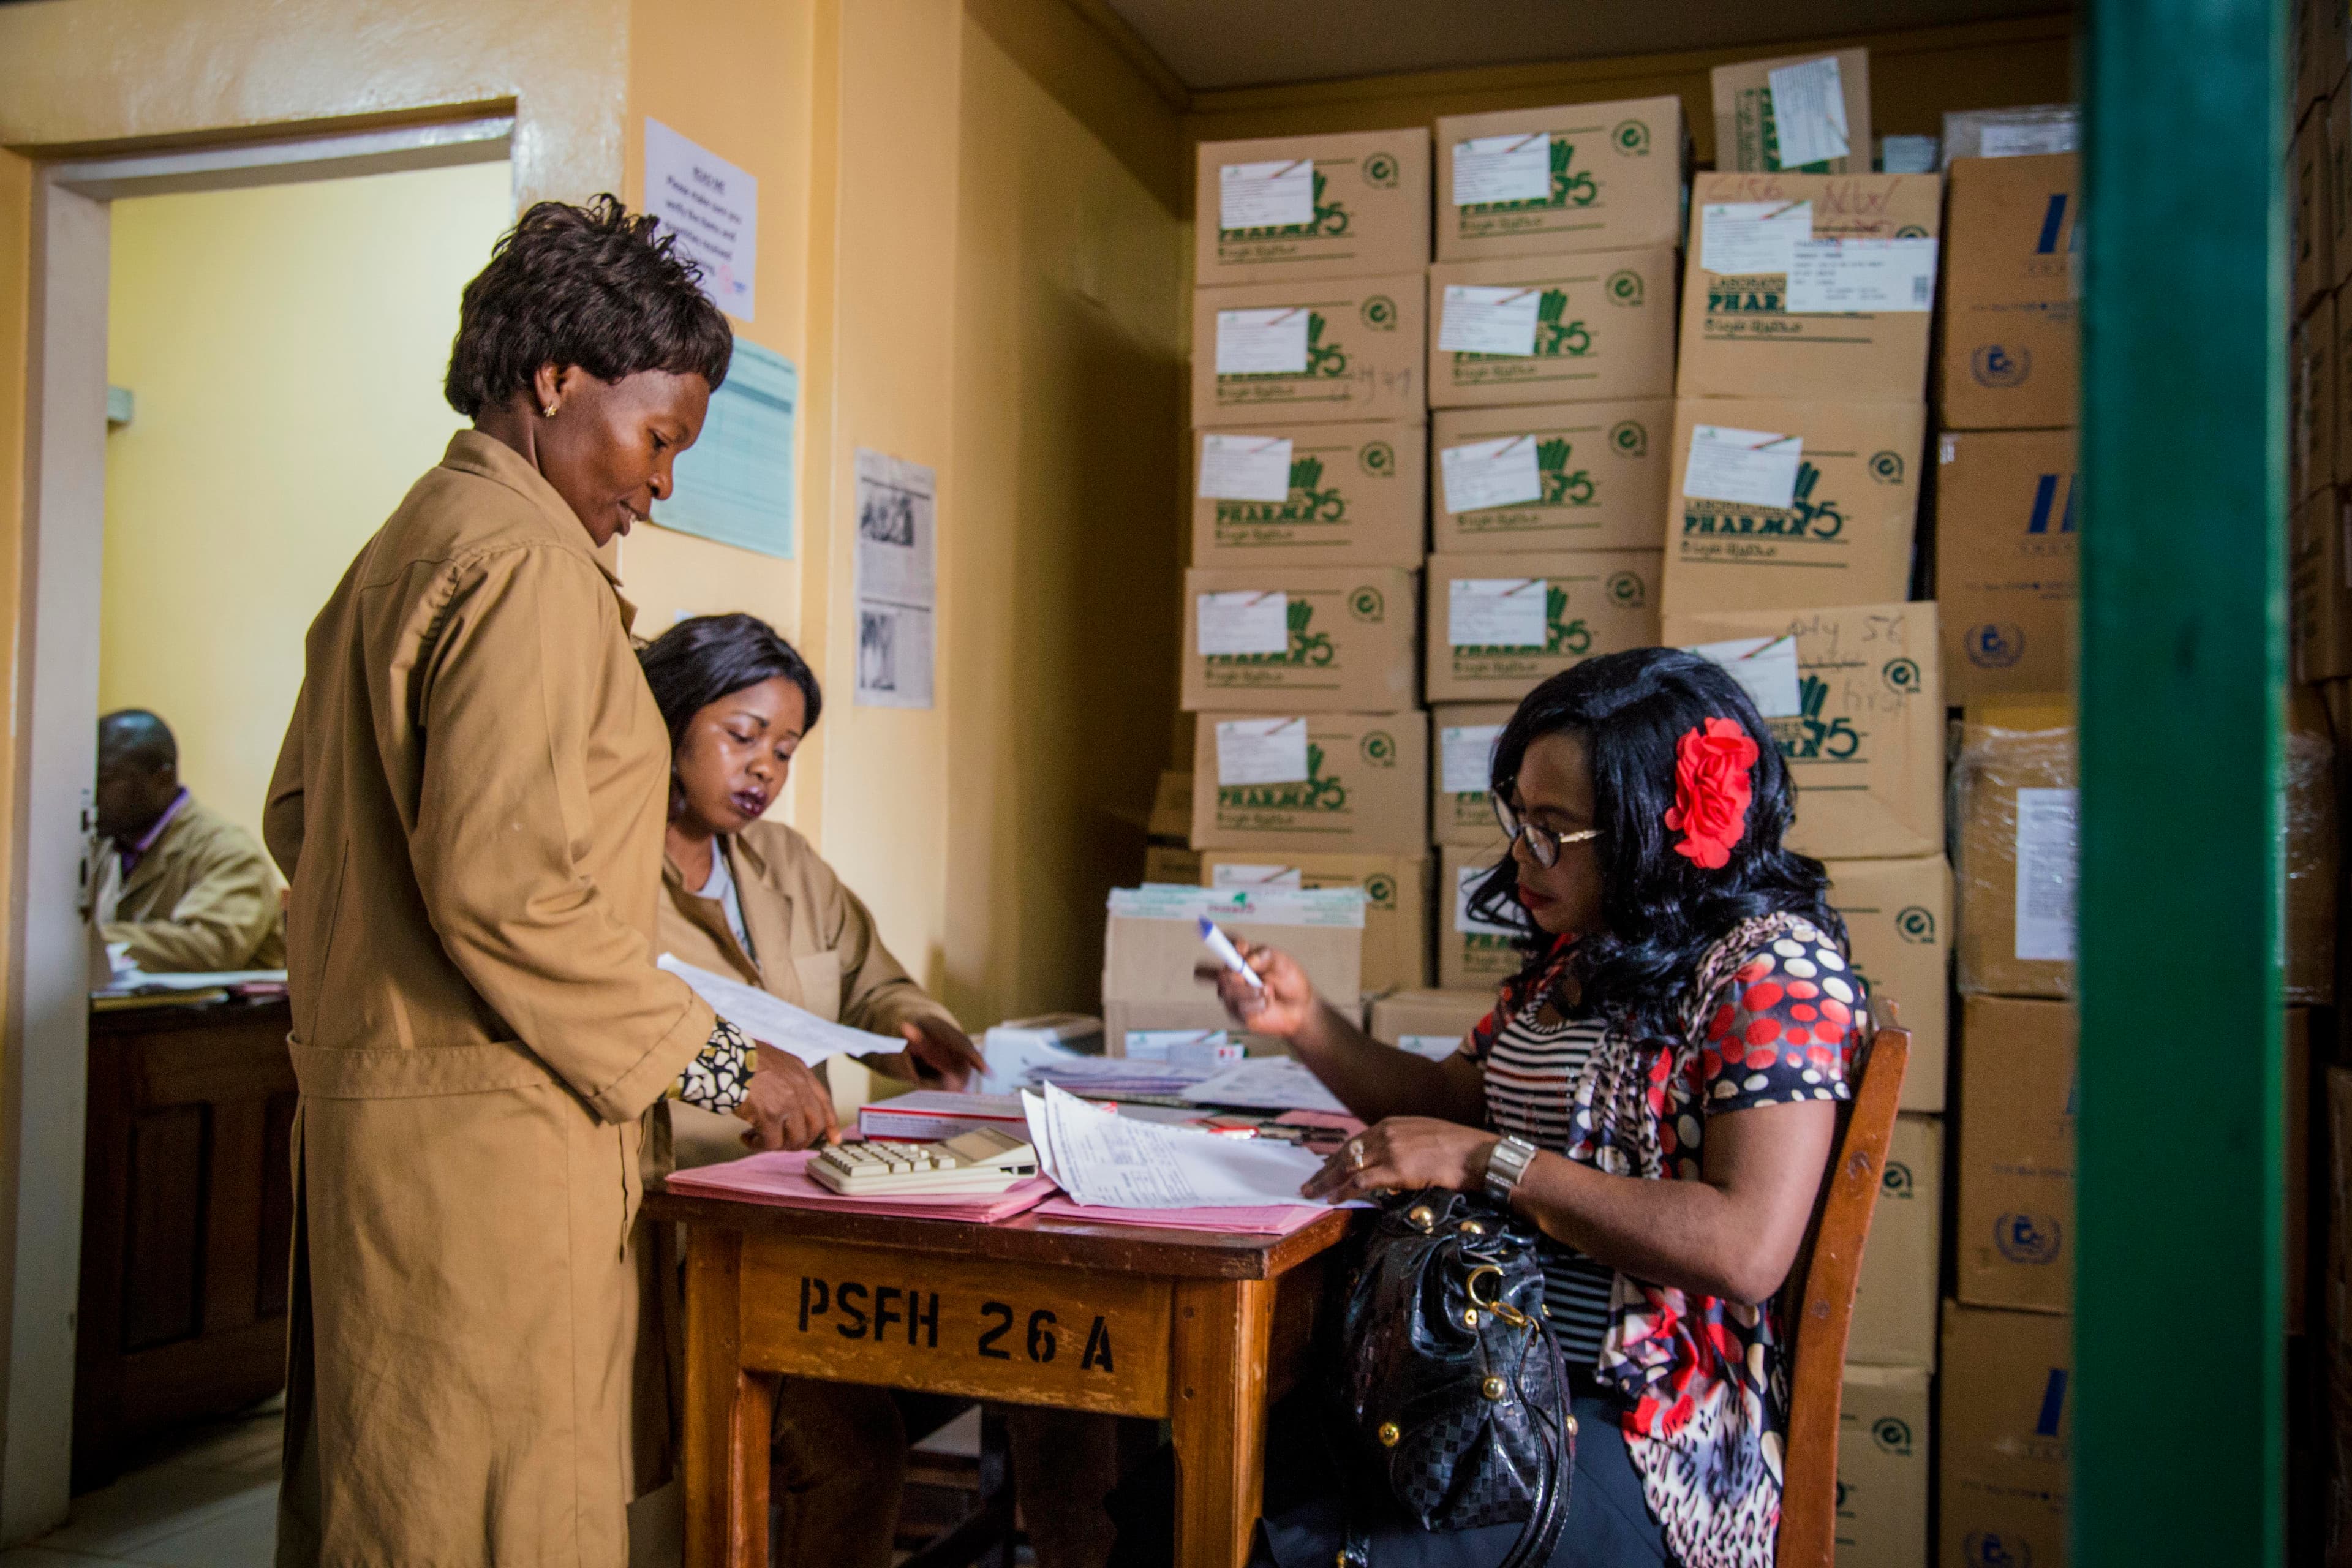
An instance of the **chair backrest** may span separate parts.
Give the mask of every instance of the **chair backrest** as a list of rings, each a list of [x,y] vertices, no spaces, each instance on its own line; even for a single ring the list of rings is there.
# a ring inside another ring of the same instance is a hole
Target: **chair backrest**
[[[1879,1026],[1865,1049],[1855,1093],[1843,1113],[1807,1246],[1798,1258],[1800,1289],[1782,1317],[1790,1357],[1789,1427],[1783,1453],[1783,1495],[1776,1552],[1776,1568],[1832,1568],[1836,1516],[1838,1438],[1844,1355],[1864,1247],[1878,1196],[1910,1050],[1910,1032],[1890,1024]]]

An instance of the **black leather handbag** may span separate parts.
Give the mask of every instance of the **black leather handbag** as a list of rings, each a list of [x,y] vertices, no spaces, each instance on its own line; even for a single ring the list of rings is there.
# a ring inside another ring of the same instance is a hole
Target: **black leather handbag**
[[[1370,1468],[1381,1475],[1391,1497],[1424,1529],[1439,1531],[1522,1521],[1523,1532],[1499,1568],[1541,1568],[1557,1544],[1569,1509],[1576,1432],[1568,1373],[1543,1306],[1545,1281],[1537,1256],[1538,1232],[1507,1209],[1483,1198],[1435,1188],[1389,1200],[1374,1228],[1339,1320],[1345,1408]],[[1370,1568],[1360,1510],[1353,1509],[1345,1563]]]

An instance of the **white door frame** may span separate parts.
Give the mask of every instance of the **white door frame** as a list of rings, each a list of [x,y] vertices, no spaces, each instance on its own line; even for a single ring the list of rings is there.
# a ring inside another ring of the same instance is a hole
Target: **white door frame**
[[[257,186],[508,159],[514,121],[505,116],[53,163],[37,169],[33,204],[25,519],[21,547],[9,901],[5,1054],[0,1068],[0,1308],[7,1318],[0,1372],[0,1547],[31,1539],[65,1521],[68,1507],[87,1081],[88,938],[78,913],[94,781],[103,521],[110,201],[125,196]]]

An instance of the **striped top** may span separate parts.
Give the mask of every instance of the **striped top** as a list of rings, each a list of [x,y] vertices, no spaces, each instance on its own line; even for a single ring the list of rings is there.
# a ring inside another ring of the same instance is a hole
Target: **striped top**
[[[1604,1026],[1599,1020],[1547,1019],[1541,997],[1505,1023],[1483,1065],[1489,1122],[1497,1131],[1519,1136],[1549,1152],[1564,1152],[1570,1141],[1570,1101],[1574,1084],[1602,1038]],[[1572,1247],[1546,1237],[1538,1242],[1538,1258],[1547,1279],[1546,1302],[1553,1332],[1571,1366],[1595,1366],[1608,1329],[1614,1271]]]

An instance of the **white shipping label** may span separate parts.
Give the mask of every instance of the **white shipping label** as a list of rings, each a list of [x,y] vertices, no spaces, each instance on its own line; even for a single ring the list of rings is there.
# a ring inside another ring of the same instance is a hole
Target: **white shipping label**
[[[1123,1052],[1128,1059],[1160,1063],[1180,1070],[1203,1070],[1213,1072],[1228,1064],[1244,1059],[1247,1051],[1242,1043],[1232,1041],[1226,1030],[1129,1030],[1124,1033]]]
[[[1881,138],[1881,172],[1888,174],[1933,174],[1938,171],[1940,161],[1940,138],[1935,135],[1888,135]]]
[[[1444,352],[1532,356],[1542,294],[1540,289],[1448,285],[1444,291],[1438,347]]]
[[[1304,307],[1222,310],[1217,314],[1216,374],[1303,374],[1307,366],[1308,310]]]
[[[1241,591],[1196,595],[1198,652],[1203,656],[1225,656],[1281,654],[1288,648],[1287,594],[1279,591]]]
[[[1489,873],[1490,868],[1465,866],[1457,868],[1455,894],[1454,901],[1454,929],[1457,933],[1517,936],[1523,933],[1515,928],[1480,919],[1470,910],[1470,900],[1478,886]]]
[[[1202,437],[1197,492],[1200,499],[1223,499],[1280,502],[1287,499],[1293,448],[1292,438],[1208,434]]]
[[[1765,718],[1787,717],[1801,714],[1800,684],[1794,634],[1773,638],[1743,638],[1690,646],[1686,650],[1711,659],[1731,674]]]
[[[1442,792],[1454,795],[1485,794],[1490,787],[1492,757],[1504,726],[1499,724],[1441,727],[1440,735]]]
[[[1458,206],[1544,200],[1550,195],[1550,139],[1548,133],[1532,132],[1468,139],[1455,143],[1453,150],[1453,202]]]
[[[1453,579],[1449,584],[1448,637],[1450,645],[1458,647],[1542,647],[1546,642],[1547,579]]]
[[[2020,788],[2016,793],[2015,864],[2016,871],[2014,956],[2020,961],[2072,962],[2075,956],[2077,851],[2077,791],[2071,788]]]
[[[1979,155],[1988,158],[2045,154],[2076,151],[2078,122],[2075,117],[2046,115],[2011,121],[1989,120],[1980,126]]]
[[[1805,241],[1794,246],[1784,304],[1790,313],[1884,312],[1927,312],[1933,305],[1937,241],[1933,238],[1874,239],[1867,237]]]
[[[1278,718],[1218,721],[1216,728],[1218,781],[1221,787],[1306,781],[1310,777],[1307,758],[1307,724],[1304,718]]]
[[[1458,1037],[1441,1035],[1409,1034],[1399,1037],[1398,1047],[1409,1053],[1427,1059],[1443,1061],[1456,1054],[1462,1043]]]
[[[1777,140],[1779,168],[1786,170],[1845,157],[1850,153],[1849,132],[1839,62],[1833,56],[1772,69],[1768,74]]]
[[[1685,496],[1781,510],[1790,508],[1802,450],[1802,437],[1706,425],[1696,426],[1682,485]]]
[[[1757,274],[1785,273],[1790,269],[1795,244],[1812,239],[1812,204],[1807,202],[1750,202],[1702,204],[1700,225],[1702,269],[1719,274]]]
[[[1543,491],[1534,436],[1521,435],[1441,448],[1441,466],[1447,512],[1460,513],[1540,500]]]
[[[1220,889],[1235,888],[1256,889],[1272,887],[1304,888],[1303,874],[1300,868],[1265,865],[1221,863],[1212,868],[1212,887]]]
[[[1301,159],[1220,165],[1220,227],[1227,231],[1303,226],[1314,221],[1314,172],[1312,161]]]

